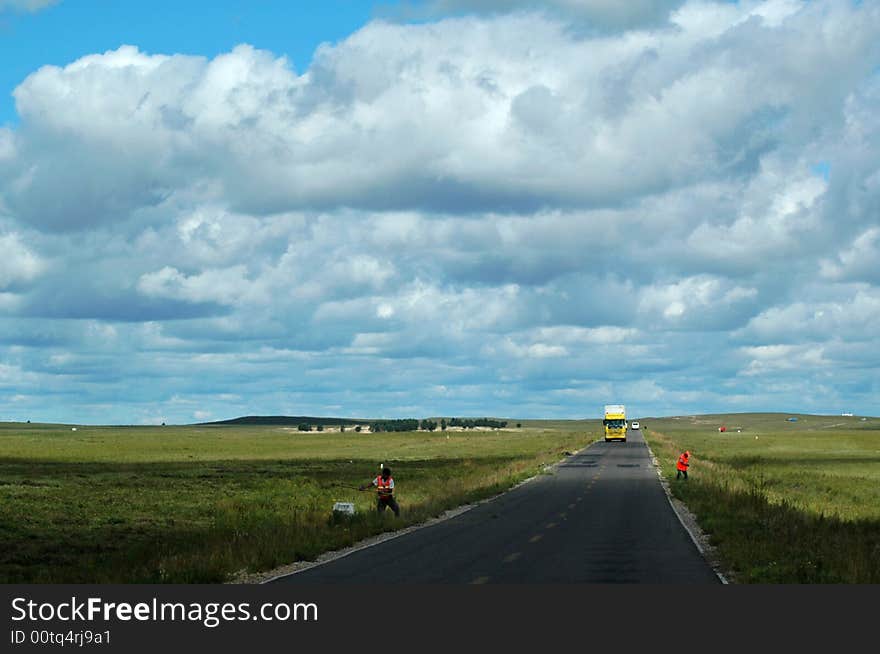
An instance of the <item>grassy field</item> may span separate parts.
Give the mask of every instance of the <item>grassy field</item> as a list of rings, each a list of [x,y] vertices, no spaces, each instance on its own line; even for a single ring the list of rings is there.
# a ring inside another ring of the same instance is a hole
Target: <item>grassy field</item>
[[[786,414],[738,414],[642,420],[646,436],[676,496],[683,500],[696,514],[700,524],[718,550],[722,562],[738,583],[880,583],[880,419],[851,417]],[[687,448],[692,454],[689,481],[675,481],[675,462],[679,453]],[[726,433],[717,432],[721,425],[728,427]],[[788,422],[788,417],[798,417],[797,422]]]
[[[594,421],[497,431],[376,434],[299,432],[292,428],[231,426],[215,427],[80,427],[0,423],[0,583],[222,582],[241,570],[261,571],[345,546],[376,533],[425,520],[445,510],[501,491],[599,437],[600,422]],[[374,515],[374,495],[344,488],[365,483],[376,474],[379,461],[392,466],[402,510],[401,519]],[[359,511],[354,520],[333,521],[332,507],[335,501],[353,501]]]

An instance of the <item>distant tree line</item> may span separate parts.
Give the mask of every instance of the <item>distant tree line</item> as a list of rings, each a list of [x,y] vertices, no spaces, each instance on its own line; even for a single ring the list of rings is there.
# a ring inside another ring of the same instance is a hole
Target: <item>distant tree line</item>
[[[375,421],[370,423],[370,428],[371,432],[392,432],[415,431],[419,429],[420,420],[416,419],[395,419],[391,420]]]
[[[307,423],[301,423],[296,426],[299,431],[308,432],[312,431],[312,425]],[[315,427],[316,431],[323,432],[325,428],[323,424],[317,424]],[[345,425],[340,425],[339,429],[341,432],[345,432]],[[360,431],[360,427],[359,425],[355,427],[355,431]]]
[[[448,426],[453,427],[462,427],[466,429],[477,427],[503,428],[507,426],[507,421],[502,421],[486,418],[469,419],[451,418],[448,423]]]

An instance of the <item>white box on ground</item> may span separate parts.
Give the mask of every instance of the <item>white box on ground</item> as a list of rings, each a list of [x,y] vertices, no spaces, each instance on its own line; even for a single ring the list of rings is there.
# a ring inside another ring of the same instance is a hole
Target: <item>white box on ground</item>
[[[333,507],[333,511],[350,515],[354,515],[355,511],[354,504],[349,502],[336,502]]]

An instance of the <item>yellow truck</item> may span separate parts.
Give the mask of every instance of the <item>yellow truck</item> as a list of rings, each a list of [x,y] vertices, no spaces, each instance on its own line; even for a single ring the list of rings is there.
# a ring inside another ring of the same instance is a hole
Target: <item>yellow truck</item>
[[[606,442],[616,440],[625,442],[626,438],[627,426],[625,409],[625,405],[605,405],[604,419],[603,422]]]

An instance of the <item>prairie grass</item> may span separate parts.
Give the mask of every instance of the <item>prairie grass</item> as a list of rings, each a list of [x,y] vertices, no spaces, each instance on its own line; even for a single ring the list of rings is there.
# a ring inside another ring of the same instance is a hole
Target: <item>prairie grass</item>
[[[645,434],[675,494],[693,510],[734,580],[742,583],[880,583],[880,420],[848,417],[798,415],[798,422],[787,422],[791,414],[736,414],[724,416],[699,416],[675,419],[645,419]],[[675,480],[675,459],[686,448],[692,453],[689,481]],[[723,424],[729,430],[721,433],[716,429]]]
[[[372,535],[422,521],[455,506],[496,494],[599,437],[596,421],[566,424],[562,429],[527,428],[498,431],[370,434],[301,432],[269,426],[177,427],[78,427],[76,432],[63,425],[0,424],[0,583],[204,583],[223,582],[239,571],[261,571],[348,545]],[[392,466],[402,517],[375,515],[373,494],[352,489],[375,476],[379,462]],[[353,501],[358,512],[353,519],[335,520],[331,514],[334,501]]]

